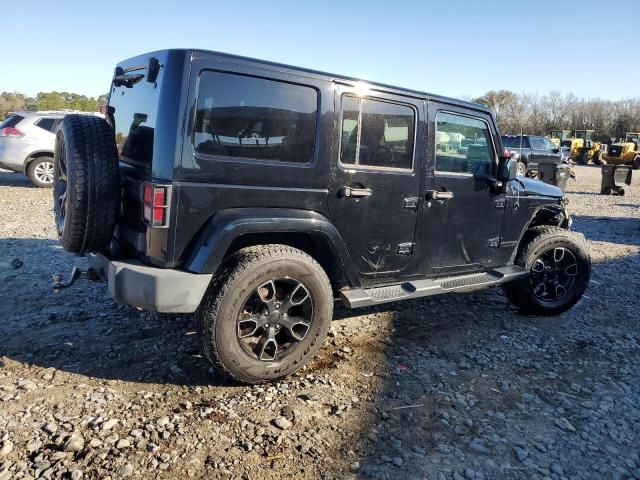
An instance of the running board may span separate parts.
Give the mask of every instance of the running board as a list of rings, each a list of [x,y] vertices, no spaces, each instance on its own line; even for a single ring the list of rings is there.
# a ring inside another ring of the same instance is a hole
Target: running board
[[[528,276],[529,272],[524,268],[517,266],[508,266],[481,273],[470,274],[434,279],[419,280],[395,285],[365,289],[344,290],[340,292],[341,299],[347,307],[354,308],[379,304],[387,302],[398,301],[453,292],[469,291],[509,282]]]

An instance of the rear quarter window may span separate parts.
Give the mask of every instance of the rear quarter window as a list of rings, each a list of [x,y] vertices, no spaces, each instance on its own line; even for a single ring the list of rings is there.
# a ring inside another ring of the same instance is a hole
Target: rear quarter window
[[[312,87],[275,80],[220,72],[206,71],[200,74],[198,89],[195,118],[191,137],[195,152],[201,155],[262,161],[301,163],[311,162],[314,155],[318,106],[318,92]]]

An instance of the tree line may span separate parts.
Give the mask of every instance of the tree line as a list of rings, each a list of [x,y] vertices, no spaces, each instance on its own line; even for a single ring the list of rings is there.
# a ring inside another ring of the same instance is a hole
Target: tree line
[[[609,141],[623,137],[625,132],[640,132],[640,98],[631,98],[614,101],[597,98],[579,98],[573,94],[562,94],[556,91],[541,95],[537,94],[519,94],[505,90],[488,92],[473,100],[489,107],[495,113],[501,134],[516,134],[547,135],[553,130],[595,129],[594,139],[601,141]]]
[[[61,110],[98,111],[100,105],[105,104],[107,99],[107,95],[101,95],[96,98],[69,92],[40,92],[34,97],[29,97],[23,94],[15,92],[2,92],[0,95],[0,120],[4,119],[9,112],[27,110],[31,111],[48,110]]]
[[[491,91],[473,100],[489,107],[495,114],[500,130],[504,134],[517,134],[521,131],[526,134],[547,135],[554,129],[593,129],[597,140],[606,141],[623,137],[625,132],[640,132],[640,98],[632,98],[614,101],[597,98],[584,99],[571,94],[562,94],[556,91],[541,95],[537,94],[519,94],[506,90]],[[0,97],[0,120],[5,118],[8,112],[23,110],[62,110],[97,111],[101,105],[106,103],[107,95],[101,95],[96,98],[67,92],[54,92],[39,92],[35,97],[28,97],[18,92],[1,92]]]

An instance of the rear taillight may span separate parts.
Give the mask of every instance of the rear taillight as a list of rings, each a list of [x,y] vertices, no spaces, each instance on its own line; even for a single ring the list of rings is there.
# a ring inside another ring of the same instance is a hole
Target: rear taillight
[[[7,127],[0,129],[0,137],[14,137],[19,138],[24,136],[24,135],[21,131],[16,128],[12,127]]]
[[[104,104],[106,105],[100,105],[99,110],[99,112],[105,115],[113,115],[115,111],[114,107]]]
[[[143,219],[147,225],[158,228],[167,227],[169,218],[170,186],[158,185],[151,183],[145,182],[143,188]]]

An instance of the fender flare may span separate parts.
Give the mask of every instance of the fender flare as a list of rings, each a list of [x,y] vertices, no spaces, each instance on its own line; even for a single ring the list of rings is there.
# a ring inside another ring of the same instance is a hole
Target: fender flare
[[[33,161],[42,156],[49,156],[53,158],[55,152],[44,149],[36,150],[28,154],[25,158],[23,162],[23,169],[22,173],[25,175],[29,164]]]
[[[347,279],[352,287],[360,286],[360,280],[348,250],[340,234],[327,217],[315,211],[281,208],[234,208],[220,211],[209,219],[201,231],[189,257],[186,262],[185,269],[195,273],[215,273],[222,262],[233,241],[243,235],[259,233],[272,234],[303,233],[315,238],[328,248],[339,261]]]

